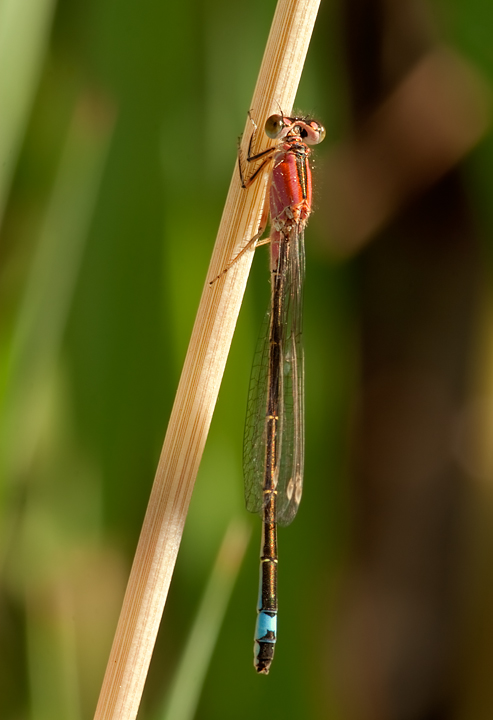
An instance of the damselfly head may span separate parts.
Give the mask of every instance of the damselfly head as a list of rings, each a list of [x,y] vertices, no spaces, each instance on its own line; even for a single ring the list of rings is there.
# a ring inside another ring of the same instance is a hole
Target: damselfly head
[[[276,114],[268,118],[265,125],[265,132],[268,137],[275,140],[285,137],[299,137],[306,143],[310,145],[320,144],[325,137],[325,129],[318,121],[302,117],[287,117]]]

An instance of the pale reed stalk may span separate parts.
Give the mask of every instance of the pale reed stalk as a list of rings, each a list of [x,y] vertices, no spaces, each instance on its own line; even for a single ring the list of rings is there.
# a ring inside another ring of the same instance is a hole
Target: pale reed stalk
[[[245,253],[234,266],[210,287],[210,280],[217,276],[257,231],[265,195],[267,178],[260,179],[247,190],[241,189],[236,164],[233,176],[169,423],[108,664],[94,720],[132,720],[136,717],[180,542],[194,482],[202,455],[253,256],[253,250]],[[301,75],[320,0],[279,0],[250,108],[252,115],[261,128],[269,115],[280,112],[290,113]],[[251,122],[247,120],[243,141],[244,152],[252,130]]]

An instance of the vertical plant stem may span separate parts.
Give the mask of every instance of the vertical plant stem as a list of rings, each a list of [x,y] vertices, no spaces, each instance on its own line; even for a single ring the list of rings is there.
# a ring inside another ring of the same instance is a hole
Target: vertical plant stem
[[[236,166],[232,180],[169,423],[106,672],[94,720],[132,720],[136,717],[180,542],[194,482],[202,455],[253,256],[253,250],[245,253],[233,267],[210,287],[210,283],[257,231],[266,190],[266,177],[253,184],[248,191],[241,189]],[[319,5],[319,0],[279,0],[250,108],[252,115],[260,127],[269,115],[282,109],[285,114],[291,112]],[[247,120],[243,141],[245,151],[251,132],[251,123]]]

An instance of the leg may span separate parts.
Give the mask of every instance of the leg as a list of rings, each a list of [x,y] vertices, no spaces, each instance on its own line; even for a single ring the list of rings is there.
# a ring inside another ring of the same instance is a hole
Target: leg
[[[238,145],[238,164],[241,186],[244,190],[252,184],[259,174],[270,161],[272,153],[275,151],[275,147],[269,148],[255,155],[250,155],[253,135],[251,136],[249,145],[247,159],[246,157],[247,162],[253,162],[262,158],[264,158],[264,160],[251,176],[246,181],[244,177],[241,164],[241,151]]]
[[[249,240],[245,246],[240,251],[222,271],[222,272],[210,281],[209,285],[211,285],[229,270],[240,258],[245,252],[253,246],[262,245],[269,243],[271,238],[266,238],[258,243],[265,230],[267,223],[269,212],[269,204],[267,198],[264,200],[264,205],[258,231],[254,237]]]
[[[249,141],[248,150],[246,160],[248,163],[257,161],[263,158],[263,161],[248,180],[244,179],[243,171],[241,165],[241,159],[240,140],[238,144],[238,163],[240,179],[242,188],[246,189],[251,185],[259,174],[270,160],[272,155],[275,151],[275,147],[271,147],[258,153],[252,154],[252,144],[257,132],[257,126],[249,111],[248,115],[254,127],[252,134]]]

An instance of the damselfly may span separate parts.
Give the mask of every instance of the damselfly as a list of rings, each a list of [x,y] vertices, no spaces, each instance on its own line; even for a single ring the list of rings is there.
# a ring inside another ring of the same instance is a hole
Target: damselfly
[[[305,265],[304,252],[304,229],[311,211],[312,185],[309,158],[311,151],[308,146],[320,143],[326,137],[323,126],[311,118],[273,115],[265,123],[265,134],[278,143],[273,147],[252,155],[252,147],[257,129],[255,123],[246,159],[248,163],[260,163],[249,178],[245,179],[239,155],[239,169],[242,187],[246,188],[269,169],[269,186],[259,230],[239,255],[254,243],[259,244],[270,215],[270,244],[271,299],[256,353],[251,376],[244,441],[244,470],[246,506],[249,511],[259,513],[262,519],[260,582],[254,645],[254,664],[258,673],[268,674],[274,654],[277,629],[277,524],[287,525],[294,519],[301,501],[304,460],[304,375],[303,350],[301,341],[303,285]]]
[[[254,662],[257,672],[267,674],[273,659],[277,632],[277,523],[287,525],[294,519],[301,501],[304,460],[304,367],[301,337],[304,269],[304,229],[311,211],[312,187],[309,159],[311,151],[308,146],[320,143],[325,138],[325,130],[318,122],[306,117],[288,117],[273,115],[266,121],[265,130],[268,137],[278,141],[274,148],[251,155],[253,132],[247,162],[262,162],[249,179],[244,181],[240,158],[239,167],[243,187],[248,187],[270,162],[270,182],[260,229],[254,240],[262,236],[270,212],[270,245],[271,299],[252,370],[244,440],[244,467],[246,504],[249,511],[259,513],[263,516],[258,613],[254,643]]]

